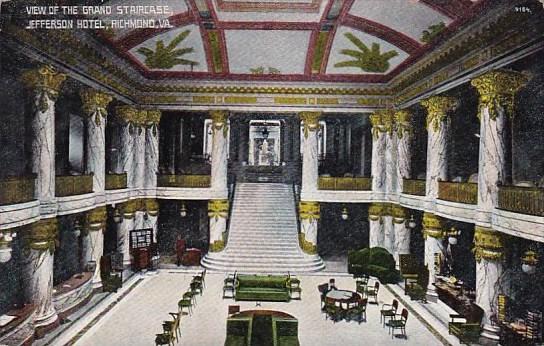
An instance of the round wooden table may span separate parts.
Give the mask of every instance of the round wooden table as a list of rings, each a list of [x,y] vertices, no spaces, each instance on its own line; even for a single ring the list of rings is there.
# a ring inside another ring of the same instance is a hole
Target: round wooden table
[[[358,303],[361,298],[361,296],[356,292],[351,291],[347,290],[331,290],[326,294],[325,298],[327,303],[337,305],[342,309],[347,310],[354,306]]]

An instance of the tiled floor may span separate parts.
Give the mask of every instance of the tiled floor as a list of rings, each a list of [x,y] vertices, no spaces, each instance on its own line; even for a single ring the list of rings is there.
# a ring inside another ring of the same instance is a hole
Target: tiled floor
[[[169,319],[168,312],[177,311],[177,302],[188,286],[193,274],[163,270],[158,275],[146,277],[137,287],[80,338],[76,345],[100,346],[111,345],[153,345],[155,334],[161,332],[162,320]],[[380,324],[379,307],[375,305],[369,305],[367,312],[367,321],[360,324],[356,322],[333,322],[326,319],[320,310],[320,300],[317,285],[328,281],[329,276],[317,275],[300,276],[303,293],[301,301],[292,301],[288,303],[273,303],[263,302],[258,309],[267,309],[284,311],[299,319],[299,339],[302,346],[377,345],[437,345],[441,344],[426,327],[413,316],[409,316],[407,327],[408,339],[392,338],[387,329]],[[204,295],[198,297],[197,305],[192,316],[184,316],[181,325],[182,337],[178,345],[215,346],[224,345],[227,313],[228,305],[241,305],[241,310],[256,309],[254,302],[235,302],[231,299],[221,299],[224,274],[207,273]],[[354,290],[354,279],[340,274],[336,279],[337,287]],[[388,290],[382,289],[379,294],[380,303],[389,302],[394,298]]]

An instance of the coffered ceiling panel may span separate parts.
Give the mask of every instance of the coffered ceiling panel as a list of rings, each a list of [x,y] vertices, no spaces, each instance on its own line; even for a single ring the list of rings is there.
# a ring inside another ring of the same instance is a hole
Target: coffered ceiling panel
[[[305,63],[311,32],[307,31],[271,30],[227,30],[225,34],[229,65],[229,69],[231,73],[251,74],[304,74]]]
[[[280,1],[242,1],[216,0],[213,3],[219,21],[250,22],[318,22],[322,16],[328,1],[320,0]]]

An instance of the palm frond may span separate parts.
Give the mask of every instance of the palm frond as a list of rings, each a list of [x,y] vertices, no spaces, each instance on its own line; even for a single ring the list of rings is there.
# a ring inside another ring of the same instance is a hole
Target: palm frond
[[[200,64],[198,62],[185,59],[175,58],[173,61],[176,63],[173,65],[192,65],[196,66]]]
[[[153,50],[150,49],[145,47],[141,47],[136,51],[139,53],[147,57],[150,56],[154,54]]]
[[[353,67],[362,68],[361,65],[361,61],[359,60],[353,60],[349,61],[345,61],[339,62],[334,65],[336,67]]]
[[[185,30],[173,39],[169,44],[167,48],[170,50],[172,50],[178,46],[190,33],[190,30]]]
[[[365,57],[365,53],[359,51],[348,49],[342,49],[340,52],[341,54],[346,55],[353,57],[357,59],[361,59]]]
[[[369,52],[369,50],[368,48],[361,40],[351,33],[350,34],[349,32],[344,34],[347,39],[349,40],[363,52]]]
[[[190,47],[189,48],[185,48],[177,49],[171,52],[171,54],[177,57],[177,56],[181,56],[186,54],[191,53],[194,51],[194,48]]]

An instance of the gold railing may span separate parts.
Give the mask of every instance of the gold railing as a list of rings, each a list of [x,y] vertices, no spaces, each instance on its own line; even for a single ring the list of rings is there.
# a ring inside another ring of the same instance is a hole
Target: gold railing
[[[13,204],[22,203],[30,201],[34,199],[34,195],[35,177],[28,177],[17,177],[7,178],[0,181],[0,205],[6,205]]]
[[[157,183],[159,187],[170,187],[193,188],[209,188],[211,184],[211,175],[159,175]]]
[[[127,188],[127,174],[125,173],[121,173],[119,174],[106,174],[105,181],[105,189],[108,190],[123,189]]]
[[[77,195],[85,194],[93,192],[93,176],[91,173],[90,175],[56,176],[55,185],[55,194],[57,197],[61,197]]]
[[[442,200],[467,204],[477,204],[478,198],[478,183],[471,183],[443,182],[439,182],[438,198]]]
[[[366,191],[371,190],[372,184],[371,178],[365,177],[319,177],[318,184],[318,188],[321,190],[341,190]]]
[[[499,188],[499,195],[498,204],[499,209],[525,214],[540,216],[544,216],[544,188],[530,187],[504,186]]]
[[[424,180],[410,179],[403,179],[403,193],[406,194],[412,195],[425,196],[426,192],[426,181]]]

